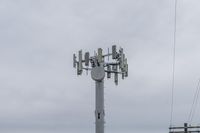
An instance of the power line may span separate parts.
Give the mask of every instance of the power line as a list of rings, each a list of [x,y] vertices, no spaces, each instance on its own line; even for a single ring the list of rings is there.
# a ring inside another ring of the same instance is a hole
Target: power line
[[[196,89],[198,89],[197,93],[196,100],[193,113],[191,117],[191,123],[195,114],[198,101],[199,93],[200,89],[199,84],[200,86],[200,82],[199,80],[198,88]]]
[[[194,115],[196,111],[197,104],[199,95],[200,87],[200,79],[199,79],[196,89],[193,101],[189,115],[188,119],[188,123],[191,123],[193,119]]]
[[[174,96],[175,80],[175,63],[176,59],[175,61],[176,57],[176,32],[177,16],[177,0],[175,0],[174,9],[174,28],[173,41],[174,39],[173,44],[173,61],[172,65],[173,63],[172,68],[172,79],[171,94],[171,109],[170,122],[170,126],[172,125],[173,119],[174,102]]]
[[[191,118],[193,111],[196,99],[197,95],[198,88],[199,84],[199,82],[198,82],[194,96],[194,97],[190,111],[188,119],[188,123],[190,123]]]

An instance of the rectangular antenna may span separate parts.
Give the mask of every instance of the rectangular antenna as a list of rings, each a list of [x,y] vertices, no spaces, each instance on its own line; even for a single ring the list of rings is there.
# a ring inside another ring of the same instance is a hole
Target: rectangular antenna
[[[118,84],[118,73],[115,73],[114,76],[114,81],[117,86]]]
[[[128,69],[127,58],[125,58],[124,61],[124,65],[125,77],[128,77]]]
[[[128,76],[127,73],[128,75],[127,64],[127,57],[126,59],[124,53],[123,55],[123,59],[124,57],[123,62],[122,75],[122,79],[123,79]]]
[[[112,48],[112,59],[116,59],[117,53],[116,45],[113,45]]]
[[[82,73],[82,68],[83,70],[82,61],[83,63],[82,58],[82,50],[80,50],[79,53],[79,57],[78,70],[81,75]]]
[[[124,60],[124,70],[126,71],[127,59],[126,57]]]
[[[109,47],[108,50],[108,58],[107,56],[109,62],[109,55],[110,57],[109,53],[110,55],[109,51]]]
[[[89,52],[86,52],[85,55],[85,66],[89,66]]]
[[[79,62],[77,62],[77,75],[81,75],[80,71],[79,70]]]
[[[115,73],[114,74],[114,81],[117,86],[118,84],[118,66],[116,65],[115,64],[112,68]]]
[[[124,67],[125,54],[121,53],[120,63],[120,67],[123,71]]]
[[[98,50],[98,62],[101,63],[103,58],[101,57],[103,57],[102,54],[102,49],[100,47]]]
[[[77,55],[73,54],[73,67],[76,68],[76,56]]]
[[[125,77],[128,77],[128,64],[126,64],[125,67]]]

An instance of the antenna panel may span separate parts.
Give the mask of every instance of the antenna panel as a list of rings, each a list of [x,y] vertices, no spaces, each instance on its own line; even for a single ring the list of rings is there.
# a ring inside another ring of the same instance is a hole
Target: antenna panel
[[[120,48],[119,52],[120,56],[121,57],[123,53],[123,48]]]
[[[79,62],[77,62],[77,75],[81,75],[80,71],[79,70]]]
[[[101,63],[103,59],[102,53],[102,49],[100,47],[98,50],[98,62]]]
[[[123,71],[124,70],[124,66],[125,54],[121,53],[120,63],[120,67],[122,70]]]
[[[83,70],[82,61],[82,50],[80,50],[79,53],[79,57],[78,70],[80,74],[78,75],[82,74],[82,68]]]
[[[112,59],[116,59],[117,56],[117,52],[116,45],[113,45],[112,48]]]
[[[118,84],[118,66],[114,65],[113,68],[112,68],[115,73],[114,74],[114,81],[117,86]]]
[[[126,64],[125,67],[125,77],[128,77],[128,64]]]
[[[126,73],[127,69],[126,67],[127,63],[127,58],[125,58],[124,61],[124,70]]]
[[[118,73],[115,73],[114,76],[114,81],[117,86],[118,84]]]
[[[76,59],[76,55],[74,53],[73,55],[73,67],[76,68],[76,63],[77,63]]]
[[[110,58],[109,53],[109,47],[108,49],[108,59],[107,59],[109,62],[109,56]]]
[[[88,51],[87,53],[86,51],[85,56],[85,66],[89,66],[89,56],[90,56]]]
[[[124,61],[124,67],[125,77],[128,77],[128,69],[127,58],[125,58]]]

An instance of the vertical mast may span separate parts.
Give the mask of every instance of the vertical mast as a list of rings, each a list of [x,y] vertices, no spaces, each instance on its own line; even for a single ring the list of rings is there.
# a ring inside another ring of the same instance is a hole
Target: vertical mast
[[[82,50],[79,51],[78,56],[78,61],[75,59],[77,58],[75,54],[73,56],[73,64],[74,68],[77,68],[77,75],[81,75],[83,71],[84,70],[89,71],[87,70],[91,70],[91,76],[93,80],[94,80],[96,85],[95,90],[95,132],[98,133],[104,133],[104,122],[105,124],[104,118],[105,114],[104,107],[104,83],[105,73],[107,73],[107,78],[111,78],[111,74],[114,74],[114,81],[117,86],[118,84],[118,74],[122,74],[122,79],[124,79],[124,77],[128,77],[128,67],[127,60],[124,53],[122,48],[120,48],[119,52],[117,52],[117,48],[115,44],[113,47],[112,45],[112,53],[109,53],[109,49],[107,54],[103,54],[103,50],[99,47],[97,54],[96,51],[94,56],[90,56],[89,52],[86,52],[84,58],[86,59],[83,59],[82,52]],[[111,57],[112,55],[112,61],[109,60],[110,55]],[[109,57],[106,59],[109,59],[105,62],[105,57]],[[85,63],[85,67],[83,66]]]
[[[103,81],[98,81],[94,82],[96,83],[96,93],[95,91],[96,95],[95,108],[95,119],[96,129],[95,127],[96,133],[104,133],[104,122],[105,124],[104,119],[105,114],[104,111],[104,81],[102,80]]]

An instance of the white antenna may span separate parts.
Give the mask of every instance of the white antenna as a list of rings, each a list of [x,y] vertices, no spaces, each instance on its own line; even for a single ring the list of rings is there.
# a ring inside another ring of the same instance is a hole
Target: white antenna
[[[116,45],[112,45],[112,53],[109,53],[109,47],[108,50],[108,54],[103,55],[103,51],[100,47],[97,51],[99,52],[94,51],[94,56],[90,56],[89,52],[86,52],[84,56],[84,60],[82,57],[82,51],[81,49],[78,53],[78,61],[75,59],[77,58],[75,54],[73,56],[73,67],[78,69],[77,70],[77,75],[81,75],[83,70],[86,70],[87,73],[90,69],[91,71],[91,76],[94,81],[95,81],[96,85],[96,97],[95,95],[96,101],[95,99],[96,106],[95,115],[96,121],[95,119],[96,129],[96,133],[104,133],[104,118],[105,114],[104,109],[104,83],[105,73],[107,73],[107,78],[111,78],[111,74],[114,74],[114,81],[117,86],[118,84],[118,75],[122,73],[122,79],[129,76],[128,75],[128,69],[127,58],[125,58],[125,55],[122,48],[121,47],[118,53]],[[112,61],[109,61],[109,56],[112,56]],[[106,55],[108,57],[108,61],[106,62],[105,59]],[[84,63],[84,68],[83,66]]]
[[[109,47],[108,49],[108,55],[109,55]],[[110,56],[108,56],[108,62],[109,60],[109,58]]]

